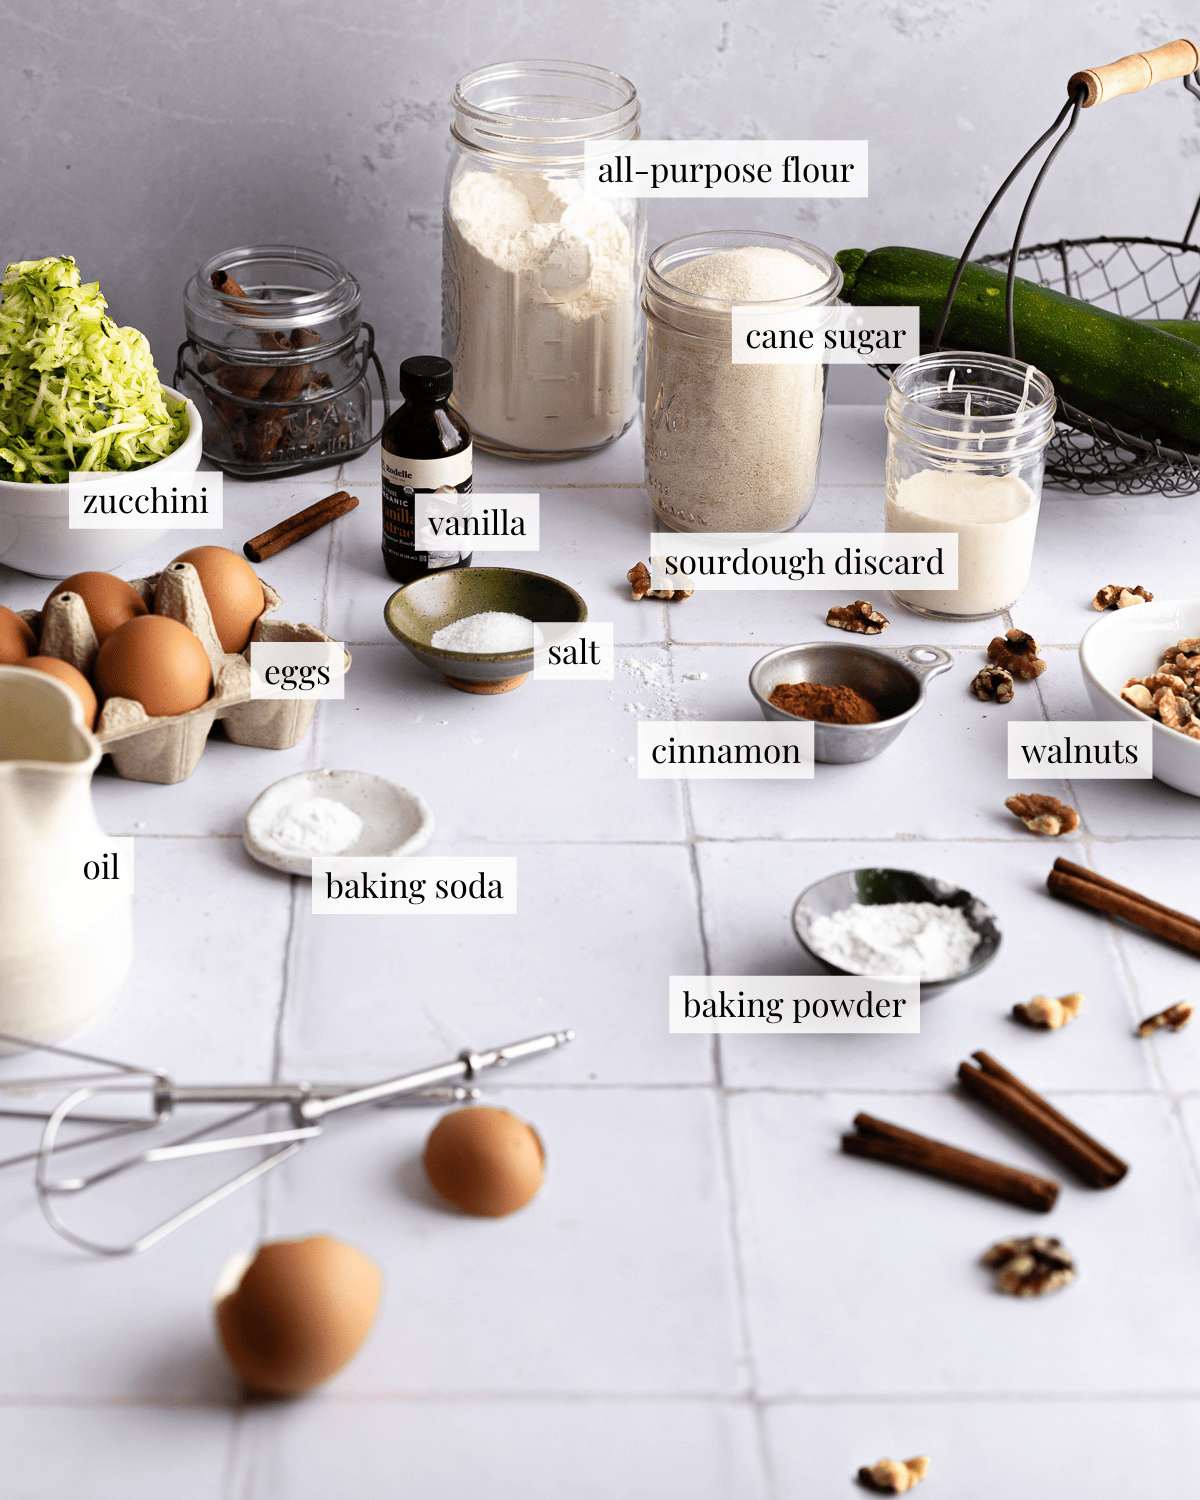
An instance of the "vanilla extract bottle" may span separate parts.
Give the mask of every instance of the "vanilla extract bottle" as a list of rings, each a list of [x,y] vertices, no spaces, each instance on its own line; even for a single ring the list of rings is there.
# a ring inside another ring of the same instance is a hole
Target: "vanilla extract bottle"
[[[407,359],[400,365],[399,386],[404,403],[387,420],[381,436],[383,533],[382,550],[386,571],[403,584],[435,572],[469,566],[472,554],[455,550],[432,550],[417,544],[416,531],[417,496],[437,497],[427,502],[434,524],[446,528],[448,543],[463,532],[460,523],[472,515],[472,437],[467,421],[446,404],[453,390],[453,367],[439,356],[419,356]]]

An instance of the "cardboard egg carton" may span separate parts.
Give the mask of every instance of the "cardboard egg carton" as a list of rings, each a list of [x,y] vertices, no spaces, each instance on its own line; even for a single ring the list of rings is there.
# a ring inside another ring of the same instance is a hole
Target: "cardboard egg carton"
[[[138,701],[111,697],[101,706],[94,732],[122,778],[170,785],[188,778],[197,767],[213,723],[222,720],[226,736],[236,744],[283,750],[296,745],[312,723],[313,701],[250,700],[249,644],[243,654],[223,651],[197,571],[191,563],[175,562],[161,573],[130,581],[150,610],[184,623],[201,641],[212,670],[214,688],[204,705],[185,713],[167,717],[150,717]],[[39,653],[67,661],[90,679],[99,644],[82,598],[69,593],[53,596],[42,613]],[[328,641],[333,638],[311,625],[267,618],[283,602],[271,585],[260,579],[266,603],[250,637],[253,641]],[[37,630],[38,612],[26,610],[20,614]],[[157,611],[154,606],[161,578],[162,592]],[[352,660],[347,651],[344,664],[348,671]]]

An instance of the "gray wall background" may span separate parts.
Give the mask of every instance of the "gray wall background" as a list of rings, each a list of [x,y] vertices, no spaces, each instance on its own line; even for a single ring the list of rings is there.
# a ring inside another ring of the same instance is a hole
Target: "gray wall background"
[[[1195,10],[1106,0],[574,0],[449,0],[211,0],[181,3],[0,0],[0,249],[5,261],[73,253],[86,280],[98,280],[118,321],[142,328],[166,377],[183,334],[181,288],[200,262],[221,249],[252,242],[297,242],[337,256],[359,279],[389,375],[408,354],[440,350],[441,191],[449,147],[449,97],[457,77],[476,66],[517,57],[558,57],[603,64],[631,78],[642,100],[642,135],[653,138],[869,138],[872,194],[868,200],[658,202],[650,205],[650,244],[703,228],[757,227],[795,234],[827,249],[899,243],[958,253],[983,203],[1060,107],[1070,72],[1200,31]],[[1181,236],[1200,185],[1200,107],[1175,82],[1089,110],[1049,177],[1029,230],[1033,240],[1104,233]],[[869,371],[837,372],[842,397],[883,396],[883,383]],[[1019,208],[1015,202],[984,237],[984,252],[1007,245]]]

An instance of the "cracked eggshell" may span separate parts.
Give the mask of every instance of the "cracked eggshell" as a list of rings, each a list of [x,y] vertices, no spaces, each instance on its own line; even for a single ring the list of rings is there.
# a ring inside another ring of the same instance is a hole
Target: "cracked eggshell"
[[[539,1136],[530,1125],[504,1110],[486,1106],[473,1106],[445,1114],[430,1132],[422,1160],[428,1177],[436,1192],[463,1211],[474,1216],[502,1217],[521,1209],[536,1195],[542,1183],[544,1152]]]
[[[376,1264],[355,1247],[328,1236],[316,1236],[304,1239],[275,1241],[260,1246],[254,1258],[237,1255],[226,1266],[214,1292],[214,1311],[219,1338],[231,1365],[249,1388],[271,1395],[300,1396],[333,1376],[351,1360],[363,1343],[377,1314],[383,1277]]]

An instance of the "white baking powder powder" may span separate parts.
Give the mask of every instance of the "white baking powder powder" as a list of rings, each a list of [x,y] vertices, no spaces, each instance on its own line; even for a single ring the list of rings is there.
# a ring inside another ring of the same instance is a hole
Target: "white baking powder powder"
[[[967,968],[978,939],[960,909],[926,902],[903,902],[886,904],[854,904],[828,915],[811,918],[808,940],[811,947],[829,962],[851,973],[895,977],[914,977],[928,981],[954,977]]]
[[[449,194],[445,247],[445,352],[455,368],[455,400],[478,439],[506,448],[534,452],[565,452],[596,447],[619,435],[633,420],[638,333],[634,243],[624,222],[606,200],[585,194],[576,177],[552,177],[536,170],[514,173],[465,170]]]

